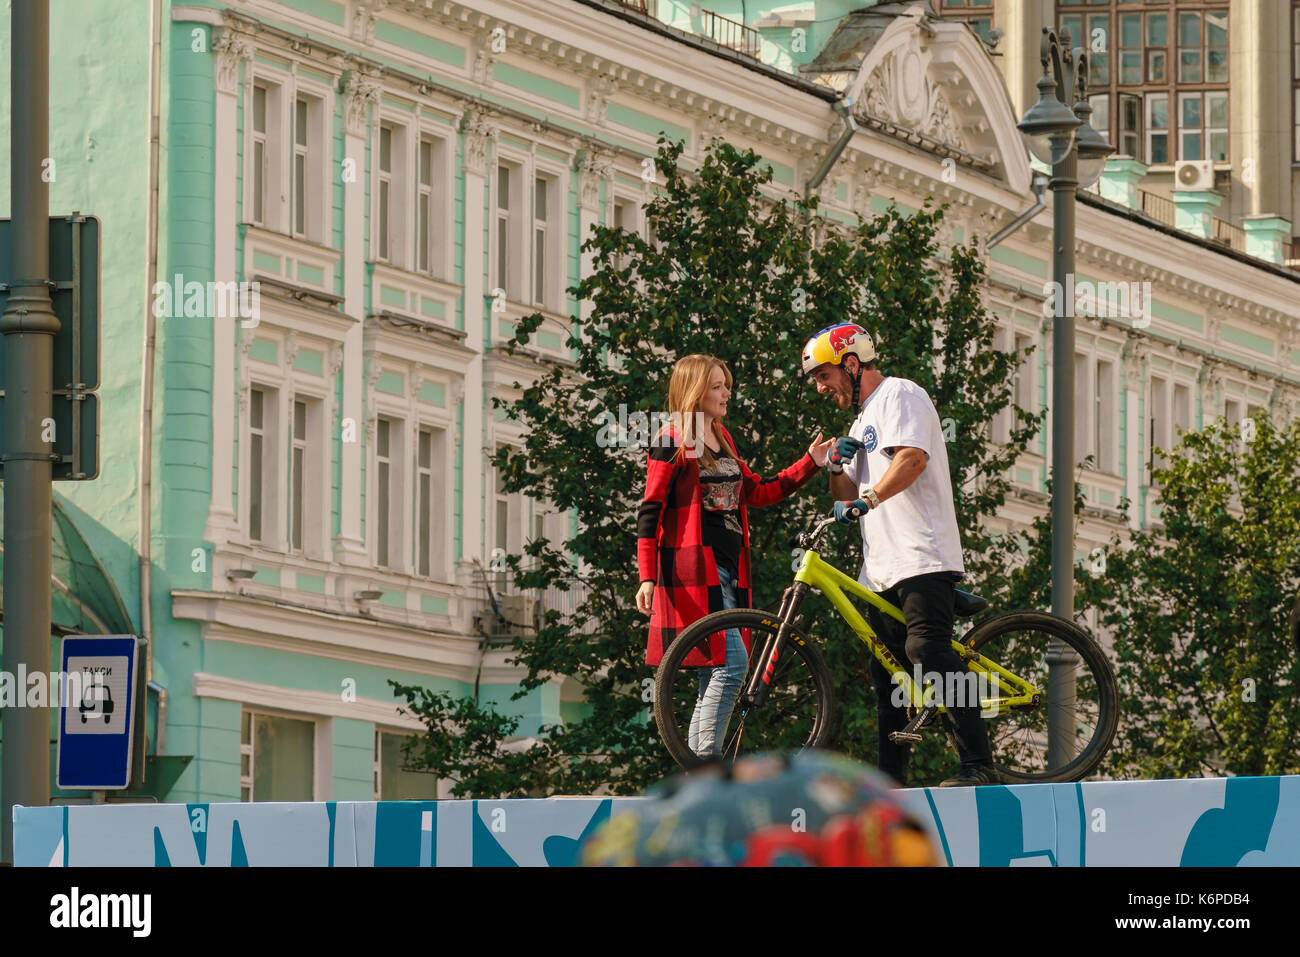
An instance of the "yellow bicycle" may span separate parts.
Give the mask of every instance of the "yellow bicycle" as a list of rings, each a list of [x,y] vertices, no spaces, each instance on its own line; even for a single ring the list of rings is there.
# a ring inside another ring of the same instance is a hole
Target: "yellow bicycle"
[[[709,614],[681,632],[666,651],[656,675],[654,713],[660,736],[671,755],[682,767],[691,768],[711,759],[692,750],[689,738],[700,692],[698,668],[682,665],[692,651],[726,629],[747,629],[751,636],[749,666],[726,727],[717,729],[724,760],[759,751],[831,747],[837,737],[839,720],[832,675],[819,648],[806,631],[800,608],[811,589],[821,592],[888,671],[911,716],[905,728],[892,736],[896,742],[917,743],[925,732],[942,728],[953,743],[944,700],[978,702],[986,719],[996,767],[1005,783],[1050,783],[1082,780],[1097,768],[1110,746],[1119,720],[1118,690],[1114,672],[1102,649],[1080,626],[1059,617],[1030,609],[993,614],[952,642],[969,674],[947,679],[954,687],[918,686],[909,669],[899,662],[850,601],[849,594],[902,622],[902,611],[823,560],[817,550],[833,518],[827,518],[796,538],[805,550],[791,586],[784,593],[779,612],[736,608]],[[974,616],[989,606],[984,598],[957,590],[955,611],[958,618]]]

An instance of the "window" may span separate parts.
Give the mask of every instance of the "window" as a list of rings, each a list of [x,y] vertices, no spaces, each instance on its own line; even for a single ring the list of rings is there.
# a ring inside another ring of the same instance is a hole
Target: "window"
[[[934,5],[939,8],[941,16],[950,19],[964,20],[977,35],[988,43],[992,22],[991,13],[994,0],[942,0]]]
[[[1118,98],[1119,104],[1119,128],[1117,140],[1112,141],[1118,148],[1119,153],[1136,158],[1140,156],[1141,130],[1141,97],[1134,94],[1120,93]]]
[[[1016,353],[1020,358],[1014,381],[1014,392],[1016,404],[1021,408],[1030,413],[1035,412],[1035,404],[1033,400],[1033,356],[1025,354],[1032,344],[1031,336],[1017,333],[1015,337],[1015,345]]]
[[[290,493],[290,548],[301,551],[303,546],[304,490],[304,474],[307,456],[307,402],[296,399],[293,404],[293,426],[291,460]]]
[[[1147,94],[1146,104],[1147,150],[1148,162],[1153,165],[1169,162],[1168,145],[1168,94]]]
[[[1235,400],[1229,399],[1225,401],[1225,408],[1224,415],[1227,421],[1228,425],[1237,425],[1242,419],[1241,403]]]
[[[1167,83],[1168,13],[1148,13],[1146,17],[1146,55],[1147,83]]]
[[[445,533],[439,534],[444,526],[442,519],[443,498],[441,489],[439,465],[443,458],[442,431],[430,428],[421,428],[418,433],[416,514],[417,520],[417,571],[420,576],[439,578],[444,574],[443,557]]]
[[[389,262],[392,256],[391,209],[393,186],[393,149],[394,129],[388,125],[380,125],[379,137],[378,186],[377,200],[378,260]]]
[[[1088,101],[1093,110],[1089,123],[1107,142],[1111,142],[1110,131],[1110,119],[1109,112],[1110,96],[1106,93],[1093,94],[1088,97]]]
[[[1122,14],[1119,18],[1119,75],[1117,79],[1119,84],[1138,84],[1142,82],[1143,67],[1142,18],[1141,13]]]
[[[1183,12],[1178,15],[1178,81],[1186,83],[1202,83],[1203,50],[1202,45],[1202,21],[1200,12]]]
[[[1087,401],[1076,401],[1075,406],[1074,443],[1076,464],[1082,463],[1087,456],[1095,455],[1094,434],[1091,423],[1094,412]],[[1084,396],[1095,395],[1095,384],[1091,381],[1092,371],[1092,363],[1085,354],[1076,353],[1074,359],[1074,389],[1076,396]]]
[[[374,749],[374,800],[436,800],[438,796],[438,778],[432,773],[404,769],[406,760],[403,750],[403,745],[413,740],[416,735],[376,730]]]
[[[1222,0],[1061,0],[1055,6],[1065,14],[1058,17],[1060,26],[1071,31],[1070,45],[1087,46],[1090,55],[1089,94],[1106,98],[1108,110],[1094,101],[1094,119],[1105,114],[1110,139],[1119,152],[1154,165],[1193,155],[1209,158],[1227,154],[1226,121],[1221,128],[1225,135],[1211,139],[1211,131],[1221,127],[1207,118],[1213,104],[1203,95],[1212,92],[1225,94],[1223,101],[1226,114],[1228,1]],[[1181,95],[1201,93],[1204,121],[1192,124],[1183,138]],[[1159,125],[1151,125],[1154,113]]]
[[[1180,127],[1180,158],[1187,160],[1210,159],[1217,162],[1224,162],[1227,158],[1227,92],[1207,92],[1203,93],[1184,93],[1179,95]],[[1208,143],[1209,153],[1205,152]]]
[[[1167,449],[1169,445],[1168,422],[1168,383],[1162,378],[1153,376],[1150,381],[1147,405],[1148,433],[1148,459],[1149,483],[1155,470],[1162,468],[1167,464],[1166,456],[1156,454],[1156,448]]]
[[[1089,85],[1104,87],[1110,84],[1110,56],[1111,42],[1110,17],[1106,14],[1091,14],[1087,17],[1088,25],[1088,35],[1075,43],[1088,50],[1089,65],[1088,76]]]
[[[250,391],[249,414],[249,460],[246,490],[249,506],[249,537],[251,542],[262,542],[268,511],[267,504],[272,498],[270,491],[273,487],[266,451],[269,443],[273,392],[254,387]]]
[[[1093,425],[1094,430],[1092,446],[1097,458],[1097,469],[1102,472],[1113,474],[1118,471],[1115,446],[1116,442],[1116,419],[1117,402],[1115,376],[1115,365],[1112,361],[1098,359],[1096,363],[1095,402]]]
[[[1181,384],[1175,384],[1173,392],[1173,422],[1176,432],[1173,438],[1175,442],[1179,441],[1179,437],[1183,434],[1190,431],[1192,426],[1191,413],[1191,391],[1188,385]]]
[[[267,138],[268,134],[267,117],[268,91],[266,87],[260,84],[253,87],[252,154],[252,223],[261,226],[265,224],[266,210],[267,171]]]
[[[314,111],[309,111],[309,104],[305,98],[299,97],[295,101],[292,167],[291,216],[293,235],[300,237],[306,236],[308,227],[308,199],[309,195],[308,172],[309,118]]]
[[[388,567],[390,563],[390,534],[392,522],[391,506],[394,500],[393,483],[395,472],[392,453],[394,421],[381,417],[377,420],[376,437],[376,522],[375,526],[376,562],[380,567]]]
[[[428,273],[432,271],[431,247],[434,210],[432,190],[434,143],[426,138],[420,141],[418,166],[419,170],[417,206],[417,246],[418,250],[417,269],[421,272]]]
[[[512,290],[509,281],[511,275],[510,271],[511,231],[512,227],[511,206],[511,187],[512,168],[503,164],[498,166],[497,175],[496,256],[496,285],[510,296]]]
[[[241,713],[240,769],[241,801],[314,801],[315,747],[315,721],[259,713],[246,710]]]
[[[550,182],[542,177],[536,177],[534,195],[533,256],[533,305],[546,306],[548,290],[547,271],[549,263],[547,255],[548,235],[548,195],[550,191]]]
[[[523,494],[519,492],[510,493],[506,491],[501,471],[496,469],[494,496],[494,556],[502,559],[506,556],[521,554],[523,542],[523,533],[526,527],[525,503]],[[507,582],[504,573],[498,580],[502,588],[506,588]]]

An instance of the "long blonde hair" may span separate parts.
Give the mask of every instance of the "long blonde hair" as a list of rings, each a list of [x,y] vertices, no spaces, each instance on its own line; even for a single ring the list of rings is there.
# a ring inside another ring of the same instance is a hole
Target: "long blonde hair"
[[[672,422],[679,425],[681,439],[677,452],[677,457],[689,446],[693,446],[703,465],[712,467],[716,457],[701,437],[695,435],[699,419],[696,414],[702,399],[708,388],[713,369],[720,368],[723,372],[727,389],[731,388],[734,378],[725,363],[715,357],[704,354],[692,354],[679,359],[674,366],[669,385],[668,408]],[[719,443],[726,443],[716,419],[711,428]]]

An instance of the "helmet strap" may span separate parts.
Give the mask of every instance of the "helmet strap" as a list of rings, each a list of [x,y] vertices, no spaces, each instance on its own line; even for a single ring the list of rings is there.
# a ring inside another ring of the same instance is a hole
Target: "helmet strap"
[[[852,408],[856,411],[859,405],[858,396],[859,398],[859,386],[864,371],[859,361],[858,371],[856,375],[851,375],[852,383]]]

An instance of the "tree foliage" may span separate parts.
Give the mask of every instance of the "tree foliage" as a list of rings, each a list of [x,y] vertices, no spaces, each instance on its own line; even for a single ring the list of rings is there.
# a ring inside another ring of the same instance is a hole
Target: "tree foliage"
[[[1300,668],[1287,623],[1300,584],[1300,419],[1280,430],[1264,412],[1238,426],[1221,420],[1185,435],[1156,474],[1160,524],[1134,534],[1126,548],[1116,539],[1107,551],[1104,573],[1093,578],[1087,599],[1102,609],[1102,623],[1113,632],[1124,717],[1107,766],[1114,775],[1174,778],[1204,775],[1274,775],[1300,772]]]

